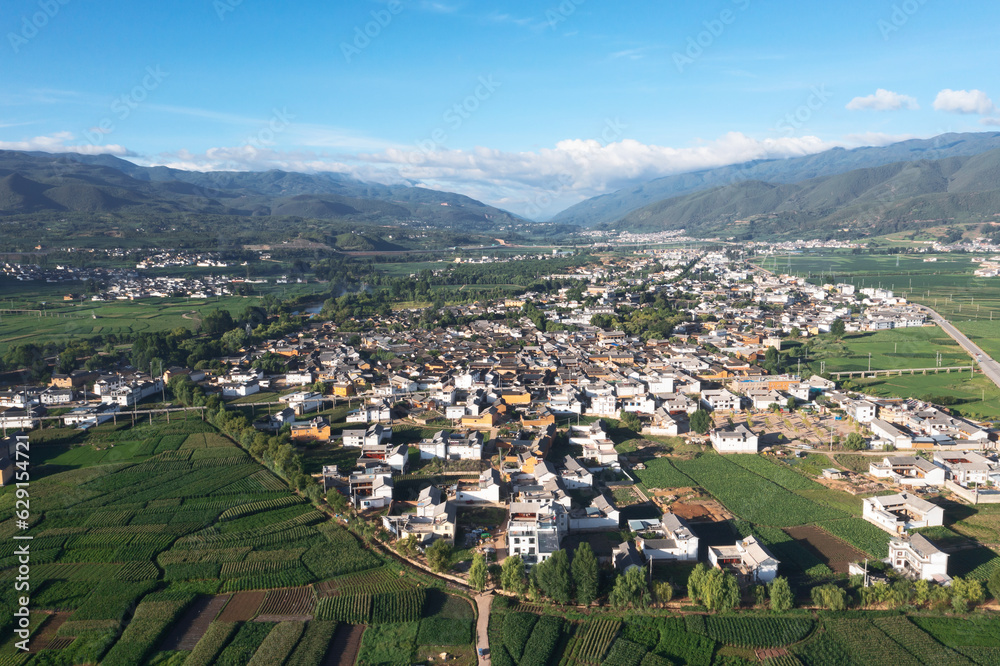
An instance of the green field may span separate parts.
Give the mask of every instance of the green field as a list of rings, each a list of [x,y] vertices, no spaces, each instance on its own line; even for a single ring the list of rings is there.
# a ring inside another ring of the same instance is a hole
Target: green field
[[[803,362],[808,361],[810,369],[819,372],[819,362],[824,361],[826,372],[855,371],[869,370],[869,354],[871,354],[871,369],[878,370],[936,367],[936,354],[941,353],[941,366],[967,366],[972,364],[972,359],[955,341],[937,326],[899,329],[848,335],[839,341],[830,336],[821,336],[816,339]]]
[[[552,616],[511,610],[495,602],[490,621],[491,661],[498,666],[541,663],[587,666],[659,666],[669,664],[685,664],[699,666],[759,664],[755,649],[784,648],[789,654],[763,661],[774,666],[859,666],[863,664],[951,664],[956,665],[995,664],[1000,640],[1000,622],[995,618],[977,617],[974,621],[933,615],[911,619],[899,614],[848,618],[822,612],[818,618],[802,615],[785,616],[748,612],[718,616],[692,614],[681,616],[665,615],[652,616],[637,612],[608,612],[571,622]]]
[[[991,317],[1000,321],[1000,278],[980,278],[973,276],[976,265],[966,254],[902,255],[897,256],[871,255],[853,255],[847,252],[817,252],[786,256],[769,257],[758,263],[769,270],[806,277],[815,284],[832,283],[846,283],[861,287],[881,287],[890,289],[914,301],[934,308],[943,316],[957,324],[963,321],[990,321]],[[924,262],[925,257],[936,257],[936,262]]]
[[[31,610],[65,612],[68,616],[50,649],[42,649],[31,663],[106,664],[185,663],[274,664],[298,654],[291,663],[319,664],[339,620],[374,624],[431,621],[420,644],[439,651],[450,640],[461,650],[471,650],[471,606],[463,614],[432,581],[403,571],[366,547],[357,538],[303,498],[226,437],[193,415],[137,423],[104,424],[86,433],[66,428],[32,432],[29,529],[17,525],[14,487],[7,486],[0,495],[0,630],[8,636],[14,619],[13,580],[19,565],[13,534],[31,535]],[[263,590],[245,599],[235,595],[192,652],[164,644],[164,639],[192,606],[211,594]],[[321,622],[304,624],[299,618],[315,614]],[[341,605],[328,603],[333,592]]]

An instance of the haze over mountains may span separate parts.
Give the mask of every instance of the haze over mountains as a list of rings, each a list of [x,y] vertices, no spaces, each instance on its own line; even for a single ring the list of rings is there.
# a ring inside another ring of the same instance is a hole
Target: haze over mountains
[[[672,176],[584,201],[560,213],[551,221],[567,225],[649,231],[685,229],[693,236],[823,235],[842,230],[858,235],[943,223],[995,220],[1000,207],[1000,133],[945,134],[932,139],[906,141],[879,148],[835,149],[805,157],[753,162]],[[292,217],[386,225],[419,223],[462,231],[493,231],[506,224],[526,224],[522,218],[462,195],[406,185],[388,186],[361,182],[338,173],[240,172],[201,172],[141,166],[113,157],[0,151],[0,215],[70,212],[134,214],[199,214]]]

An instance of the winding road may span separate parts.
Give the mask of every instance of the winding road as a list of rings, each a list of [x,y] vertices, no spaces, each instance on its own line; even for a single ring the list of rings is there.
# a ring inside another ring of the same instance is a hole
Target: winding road
[[[971,355],[985,376],[1000,388],[1000,364],[969,339],[966,335],[935,311],[925,306],[918,306],[936,323],[965,350]]]

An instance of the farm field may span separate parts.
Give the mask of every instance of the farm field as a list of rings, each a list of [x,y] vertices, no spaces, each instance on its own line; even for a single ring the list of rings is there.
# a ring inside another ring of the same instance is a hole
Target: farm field
[[[472,642],[471,617],[451,618],[442,611],[455,612],[450,596],[407,576],[360,543],[357,538],[287,488],[286,484],[197,417],[174,417],[147,424],[104,424],[84,434],[74,430],[49,429],[32,434],[31,520],[31,609],[59,613],[60,622],[31,663],[101,664],[186,663],[279,664],[300,648],[311,657],[293,663],[320,663],[329,646],[338,620],[326,621],[319,592],[325,584],[337,599],[350,599],[366,589],[367,613],[357,619],[365,624],[432,622],[423,639],[443,637],[462,647]],[[0,491],[0,578],[3,582],[0,624],[7,633],[14,618],[13,581],[18,563],[11,535],[23,531],[15,524],[13,487]]]
[[[578,666],[688,664],[706,666],[755,663],[772,654],[764,663],[812,666],[903,663],[903,664],[993,665],[1000,642],[1000,620],[985,616],[967,620],[941,616],[913,617],[891,612],[864,617],[821,613],[818,617],[747,612],[717,616],[693,614],[678,616],[609,611],[598,616],[571,621],[527,612],[519,612],[495,602],[490,621],[490,645],[492,662],[499,666],[539,663],[532,648],[540,645],[548,663]]]
[[[817,337],[808,356],[809,367],[819,371],[818,361],[825,361],[826,372],[868,370],[868,354],[871,353],[871,368],[877,370],[909,368],[936,368],[936,354],[941,353],[942,366],[970,366],[973,360],[955,341],[937,326],[850,334],[838,341],[828,336]]]

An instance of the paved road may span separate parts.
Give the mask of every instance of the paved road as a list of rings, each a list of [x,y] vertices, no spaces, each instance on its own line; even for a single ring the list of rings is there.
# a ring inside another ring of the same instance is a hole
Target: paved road
[[[1000,388],[1000,364],[986,353],[958,329],[935,311],[924,306],[920,306],[932,319],[936,323],[965,350],[972,356],[979,365],[982,372]]]
[[[479,594],[476,599],[479,615],[477,625],[477,638],[476,643],[477,651],[482,650],[481,656],[478,657],[478,663],[482,666],[488,666],[490,663],[489,655],[488,626],[491,606],[493,599],[493,594]]]

